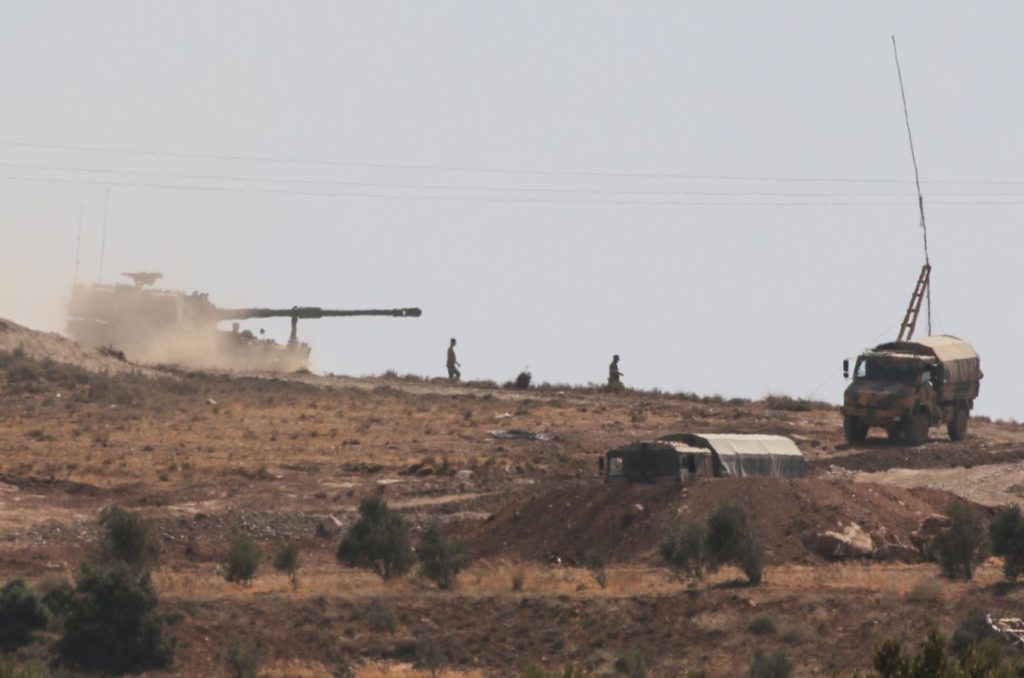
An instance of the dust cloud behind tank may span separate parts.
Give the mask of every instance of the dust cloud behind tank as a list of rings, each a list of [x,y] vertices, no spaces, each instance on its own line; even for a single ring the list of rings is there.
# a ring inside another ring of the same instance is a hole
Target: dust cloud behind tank
[[[77,285],[73,288],[68,308],[66,330],[69,337],[84,344],[121,351],[130,360],[143,363],[176,364],[190,367],[289,372],[308,368],[311,346],[298,340],[297,326],[300,319],[364,316],[420,317],[420,308],[344,310],[297,306],[285,309],[259,308],[220,308],[210,301],[206,293],[151,288],[163,276],[157,272],[123,273],[134,284],[94,285]],[[218,326],[223,322],[288,316],[291,320],[291,335],[287,344],[282,344],[247,331],[240,331],[236,321],[229,330]]]

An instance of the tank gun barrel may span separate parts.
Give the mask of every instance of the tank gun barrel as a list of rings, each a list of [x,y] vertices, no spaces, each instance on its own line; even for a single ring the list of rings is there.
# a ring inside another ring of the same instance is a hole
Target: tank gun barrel
[[[298,319],[315,319],[331,317],[377,316],[398,317],[418,317],[423,314],[420,308],[341,310],[312,307],[293,307],[289,309],[252,308],[225,309],[219,308],[214,312],[218,320],[240,320],[260,318],[286,317]]]
[[[325,309],[317,307],[296,307],[289,309],[251,308],[231,309],[215,309],[215,317],[219,320],[241,320],[258,318],[289,317],[291,321],[291,331],[289,339],[289,346],[295,348],[298,344],[297,327],[299,319],[318,319],[326,317],[383,316],[394,317],[419,317],[422,313],[421,309],[417,308],[349,310]]]

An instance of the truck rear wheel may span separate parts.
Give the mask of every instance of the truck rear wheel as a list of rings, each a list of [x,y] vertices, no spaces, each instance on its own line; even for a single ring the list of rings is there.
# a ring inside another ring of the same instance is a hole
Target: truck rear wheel
[[[952,420],[948,422],[947,429],[950,440],[955,441],[960,441],[966,438],[968,426],[969,415],[967,409],[962,407],[958,407]]]
[[[869,427],[857,417],[851,416],[844,416],[844,432],[847,442],[851,444],[864,442],[867,436]]]
[[[927,442],[928,438],[930,423],[928,415],[924,412],[916,412],[909,416],[905,422],[903,428],[903,437],[906,443],[910,445],[919,445]]]

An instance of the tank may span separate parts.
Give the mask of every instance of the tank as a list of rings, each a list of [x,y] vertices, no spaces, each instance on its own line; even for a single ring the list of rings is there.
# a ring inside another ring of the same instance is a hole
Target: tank
[[[298,340],[297,326],[300,319],[365,316],[420,317],[420,308],[344,310],[297,306],[283,309],[263,308],[222,308],[215,305],[205,293],[157,289],[152,287],[162,276],[158,272],[123,273],[133,284],[95,285],[77,285],[73,287],[68,308],[66,331],[69,337],[86,345],[117,350],[133,362],[182,365],[190,367],[215,368],[234,370],[290,371],[308,369],[311,350],[309,345]],[[250,319],[286,317],[291,319],[291,334],[287,344],[280,344],[264,336],[262,329],[258,335],[246,330],[240,330],[238,321]],[[233,321],[230,328],[222,328],[221,323]]]

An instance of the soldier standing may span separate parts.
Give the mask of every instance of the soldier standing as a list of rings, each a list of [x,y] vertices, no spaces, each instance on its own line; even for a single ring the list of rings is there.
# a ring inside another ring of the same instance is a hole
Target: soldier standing
[[[618,364],[620,359],[619,355],[615,354],[609,367],[608,384],[608,390],[622,390],[624,387],[621,381],[623,374],[619,369]]]
[[[447,364],[448,377],[450,381],[455,382],[460,381],[461,373],[457,367],[461,367],[456,358],[455,350],[456,342],[456,338],[451,338],[449,347],[447,353]]]

